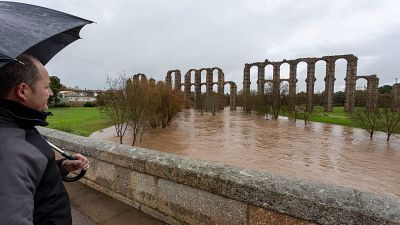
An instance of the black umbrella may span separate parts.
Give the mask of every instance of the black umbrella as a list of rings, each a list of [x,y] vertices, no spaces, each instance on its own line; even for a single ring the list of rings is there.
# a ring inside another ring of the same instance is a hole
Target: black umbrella
[[[16,58],[23,53],[29,54],[37,59],[44,65],[55,55],[65,47],[79,38],[79,33],[83,26],[93,22],[72,15],[46,8],[22,3],[0,1],[0,68],[8,63],[16,61]],[[82,170],[78,176],[74,177],[63,177],[63,181],[75,181],[84,176],[86,171]],[[49,142],[51,147],[61,152],[64,157],[73,160],[75,158]]]
[[[79,33],[83,26],[93,22],[88,20],[58,11],[42,7],[21,3],[14,2],[0,1],[0,68],[9,62],[13,62],[17,57],[23,53],[29,54],[38,59],[44,65],[55,55],[66,46],[80,38]]]

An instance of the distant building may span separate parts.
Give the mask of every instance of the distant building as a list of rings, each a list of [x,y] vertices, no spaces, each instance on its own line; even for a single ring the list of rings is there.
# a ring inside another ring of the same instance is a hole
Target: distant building
[[[96,98],[101,91],[95,90],[71,90],[67,91],[61,91],[57,94],[60,100],[60,104],[66,103],[70,104],[74,106],[82,106],[84,103],[89,102],[96,102]]]

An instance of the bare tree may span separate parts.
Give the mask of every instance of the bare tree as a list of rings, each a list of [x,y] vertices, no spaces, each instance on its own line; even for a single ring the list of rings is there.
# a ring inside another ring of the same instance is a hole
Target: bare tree
[[[132,133],[132,145],[133,147],[139,135],[143,134],[146,129],[148,125],[146,118],[147,106],[148,102],[147,87],[147,80],[145,79],[133,78],[135,79],[128,79],[126,87],[127,99],[126,103],[128,107],[128,122],[130,129]]]
[[[365,105],[367,97],[367,92],[364,90],[357,90],[355,94],[355,105],[358,106],[354,108],[353,112],[350,113],[350,119],[354,122],[356,123],[364,129],[367,130],[370,135],[370,139],[372,139],[374,134],[379,127],[379,125],[381,117],[380,110],[377,108],[369,108],[365,107]]]
[[[183,93],[179,90],[173,90],[167,85],[163,82],[158,82],[156,88],[156,94],[157,92],[159,97],[160,96],[158,104],[158,108],[156,110],[158,116],[157,116],[160,122],[160,126],[163,128],[167,127],[176,116],[182,109],[184,104],[184,100]]]
[[[115,79],[107,78],[107,82],[109,87],[107,91],[103,96],[104,104],[102,108],[106,114],[111,120],[115,128],[116,133],[119,138],[119,141],[121,144],[127,128],[127,122],[126,124],[128,113],[128,108],[126,104],[126,100],[127,96],[125,91],[126,79],[123,74],[119,78]]]
[[[205,103],[204,103],[206,111],[209,111],[213,114],[211,115],[215,115],[217,110],[219,107],[219,96],[218,94],[214,92],[209,92],[211,93],[206,93],[205,99]]]
[[[389,141],[392,134],[396,132],[400,132],[400,106],[399,102],[395,100],[391,94],[381,94],[379,97],[379,101],[381,109],[380,110],[381,117],[379,121],[379,128],[385,132],[387,136],[387,141]]]
[[[304,120],[304,124],[307,124],[311,115],[314,113],[314,107],[312,107],[308,106],[307,94],[305,92],[301,92],[297,94],[297,99],[295,109],[295,118],[300,117]]]
[[[370,135],[370,139],[372,139],[373,135],[377,129],[378,125],[381,115],[378,109],[371,109],[364,107],[356,107],[350,115],[350,119],[361,126],[364,129],[368,131]]]

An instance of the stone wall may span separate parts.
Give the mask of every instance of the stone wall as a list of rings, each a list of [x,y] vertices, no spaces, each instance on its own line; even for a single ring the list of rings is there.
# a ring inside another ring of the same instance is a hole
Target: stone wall
[[[300,179],[279,176],[271,173],[261,172],[227,166],[220,166],[204,161],[192,160],[166,153],[118,144],[111,142],[99,141],[45,128],[40,128],[41,133],[48,137],[50,141],[61,147],[66,147],[87,156],[91,162],[91,166],[82,182],[92,187],[170,224],[200,224],[259,225],[263,224],[278,225],[301,224],[305,225],[314,224],[366,224],[371,225],[393,224],[400,225],[400,199],[393,197],[364,192],[354,189],[338,187]]]

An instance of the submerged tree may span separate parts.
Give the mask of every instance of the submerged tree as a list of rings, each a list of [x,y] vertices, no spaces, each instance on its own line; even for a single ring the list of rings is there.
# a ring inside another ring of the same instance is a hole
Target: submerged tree
[[[301,92],[297,94],[297,99],[295,109],[295,118],[299,117],[300,118],[304,120],[304,124],[307,124],[311,115],[314,113],[314,107],[309,105],[308,104],[308,100],[307,95],[305,92]]]
[[[138,139],[141,141],[144,133],[150,128],[156,128],[160,127],[164,128],[169,125],[172,120],[182,108],[183,104],[182,92],[173,90],[163,82],[156,83],[153,79],[148,80],[144,78],[140,79],[136,76],[132,79],[127,79],[121,75],[119,79],[108,79],[109,89],[101,98],[104,105],[103,109],[110,118],[114,125],[117,134],[120,139],[120,143],[122,143],[122,139],[128,127],[132,133],[132,145],[134,145]]]
[[[119,78],[115,79],[107,78],[107,82],[109,87],[107,91],[102,95],[102,99],[103,103],[102,109],[110,119],[115,128],[116,133],[119,138],[119,141],[122,145],[122,141],[126,131],[127,127],[128,108],[126,103],[127,97],[125,90],[126,86],[126,79],[122,74]]]
[[[366,107],[366,102],[368,97],[368,93],[364,90],[357,90],[355,93],[355,105],[358,106],[354,108],[353,112],[350,113],[350,119],[364,129],[370,134],[370,139],[372,139],[374,134],[379,127],[379,124],[381,117],[380,111],[378,107]]]
[[[387,141],[389,141],[392,134],[398,132],[400,132],[400,103],[398,100],[394,99],[392,95],[390,94],[381,94],[379,97],[379,101],[380,111],[381,117],[379,121],[379,129],[385,132],[387,136]]]
[[[350,119],[356,123],[364,129],[368,131],[370,135],[370,139],[372,139],[373,135],[376,131],[378,128],[378,124],[381,116],[380,113],[378,109],[374,109],[363,107],[356,107],[350,114]]]

